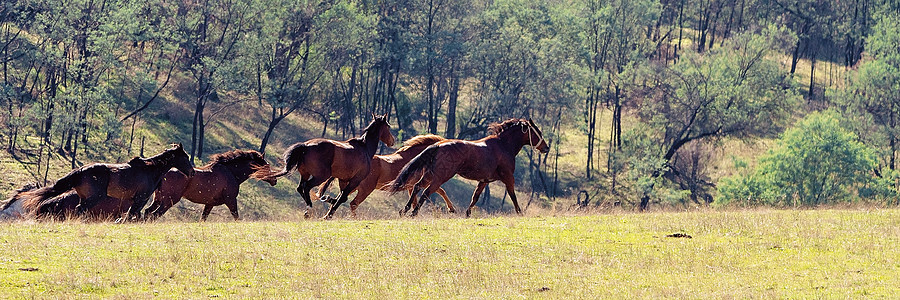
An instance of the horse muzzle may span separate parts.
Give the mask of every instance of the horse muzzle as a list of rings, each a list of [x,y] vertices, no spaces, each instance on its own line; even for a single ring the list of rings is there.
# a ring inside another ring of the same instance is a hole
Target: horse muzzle
[[[542,143],[536,147],[538,151],[544,154],[548,153],[550,150],[549,145],[546,143]]]

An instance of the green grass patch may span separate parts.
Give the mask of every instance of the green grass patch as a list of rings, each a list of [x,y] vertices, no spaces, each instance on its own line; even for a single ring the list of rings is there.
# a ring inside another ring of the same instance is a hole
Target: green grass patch
[[[0,226],[0,298],[124,297],[131,298],[164,297],[181,298],[224,297],[479,298],[542,297],[556,298],[683,297],[693,298],[812,297],[838,298],[894,295],[900,283],[900,210],[842,210],[776,211],[766,210],[538,217],[501,217],[481,219],[427,218],[413,220],[185,223],[165,222],[145,224],[16,223]],[[666,234],[685,233],[693,238],[666,238]]]

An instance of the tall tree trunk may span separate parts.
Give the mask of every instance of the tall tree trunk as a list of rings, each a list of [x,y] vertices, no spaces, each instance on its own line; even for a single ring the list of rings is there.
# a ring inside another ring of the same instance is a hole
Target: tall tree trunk
[[[272,108],[271,117],[267,127],[267,129],[261,142],[259,149],[259,153],[265,154],[265,151],[275,128],[285,116],[277,113],[277,108],[273,106]]]
[[[456,138],[456,113],[457,105],[460,83],[455,71],[455,67],[451,66],[450,88],[449,95],[447,114],[447,120],[445,134],[446,138]]]
[[[683,18],[684,4],[685,0],[681,0],[679,8],[679,14],[678,21],[679,31],[678,42],[675,48],[673,56],[673,61],[677,62],[679,56],[679,52],[682,48],[683,35],[684,27],[683,22]]]

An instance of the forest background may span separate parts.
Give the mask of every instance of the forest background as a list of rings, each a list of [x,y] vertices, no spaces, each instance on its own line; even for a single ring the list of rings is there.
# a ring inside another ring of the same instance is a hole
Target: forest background
[[[900,5],[891,1],[681,0],[646,1],[406,0],[389,1],[185,0],[3,0],[0,9],[0,139],[5,150],[0,155],[0,191],[5,196],[28,182],[51,182],[76,167],[95,162],[114,162],[157,153],[168,143],[181,142],[199,167],[211,154],[236,149],[259,149],[275,167],[281,167],[280,154],[290,144],[316,137],[344,139],[358,135],[373,113],[388,113],[399,141],[427,132],[464,140],[482,138],[489,123],[515,117],[534,118],[552,147],[546,155],[527,149],[518,157],[517,188],[529,207],[541,209],[616,208],[634,210],[723,206],[797,207],[841,204],[894,205],[898,190],[897,151],[900,83]],[[254,181],[244,185],[240,198],[243,214],[252,218],[274,218],[294,212],[300,201],[294,190],[297,178],[287,178],[274,189]],[[488,213],[510,211],[503,189],[496,184],[483,197],[480,207]],[[396,210],[401,198],[379,194],[362,206],[373,216]],[[474,185],[464,180],[453,180],[445,186],[455,203],[468,203]],[[197,209],[181,203],[181,215]]]

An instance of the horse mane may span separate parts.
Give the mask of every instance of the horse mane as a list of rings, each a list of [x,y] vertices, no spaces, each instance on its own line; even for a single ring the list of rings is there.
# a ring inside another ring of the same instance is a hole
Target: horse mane
[[[169,158],[168,157],[173,149],[168,149],[160,153],[148,158],[144,158],[136,157],[129,161],[129,164],[136,165],[137,161],[140,160],[140,163],[147,165],[157,165],[162,163]]]
[[[137,156],[136,156],[127,162],[127,164],[134,166],[146,164],[148,162],[143,159]]]
[[[431,145],[440,142],[446,139],[442,137],[437,135],[430,134],[422,135],[416,136],[404,142],[402,147],[394,153],[400,153],[408,150],[413,147],[417,146],[426,145]]]
[[[493,123],[488,126],[488,130],[490,134],[496,136],[508,129],[517,125],[524,126],[528,126],[528,119],[514,118],[501,122]]]
[[[211,168],[214,164],[225,164],[236,161],[245,160],[251,160],[258,156],[262,157],[259,152],[252,150],[248,151],[242,150],[234,150],[226,152],[212,155],[209,163],[197,169],[207,169]]]

